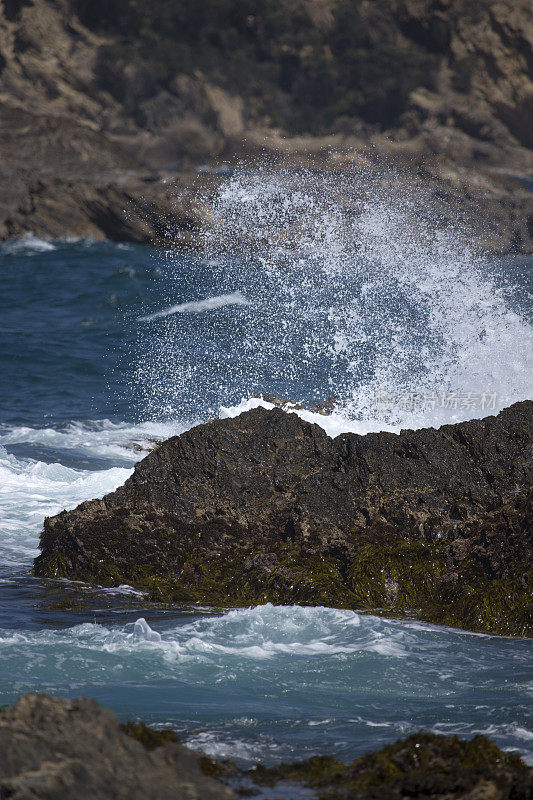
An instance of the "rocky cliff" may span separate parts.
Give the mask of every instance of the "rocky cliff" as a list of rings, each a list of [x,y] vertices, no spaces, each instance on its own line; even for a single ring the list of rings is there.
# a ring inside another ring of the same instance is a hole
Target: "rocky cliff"
[[[229,420],[217,420],[166,441],[138,464],[132,477],[113,493],[46,520],[35,570],[37,575],[78,579],[106,585],[129,583],[142,588],[155,600],[230,606],[268,602],[323,605],[413,614],[431,621],[504,634],[530,635],[533,629],[531,592],[532,530],[531,454],[533,401],[515,404],[494,417],[431,429],[329,438],[321,428],[280,410],[256,409]]]
[[[354,148],[372,164],[376,153],[404,166],[414,176],[468,211],[480,240],[492,249],[530,252],[533,248],[533,196],[522,181],[533,173],[531,130],[533,126],[533,24],[529,0],[377,0],[299,0],[295,2],[207,0],[170,5],[164,0],[89,2],[85,0],[4,0],[0,5],[0,131],[2,194],[0,201],[0,237],[17,236],[29,230],[44,236],[71,234],[160,242],[180,230],[187,245],[192,244],[203,217],[188,199],[198,165],[244,158],[252,160],[267,152],[291,163],[303,163],[311,156],[316,169],[352,169]]]

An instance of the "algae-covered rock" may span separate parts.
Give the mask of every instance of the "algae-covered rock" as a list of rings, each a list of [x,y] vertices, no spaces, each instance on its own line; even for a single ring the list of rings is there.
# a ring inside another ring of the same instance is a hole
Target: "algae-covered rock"
[[[418,733],[360,758],[347,765],[332,757],[315,757],[305,761],[269,769],[258,767],[248,773],[254,783],[274,785],[281,781],[299,782],[317,790],[317,797],[329,800],[401,800],[408,798],[443,800],[530,800],[533,790],[533,771],[516,755],[503,752],[484,736],[477,736],[468,742],[457,737]]]
[[[0,797],[15,800],[120,800],[230,800],[236,796],[229,788],[205,775],[195,754],[172,739],[170,732],[154,732],[140,724],[127,726],[124,731],[113,713],[93,700],[82,698],[67,700],[39,694],[22,696],[13,707],[0,709]]]
[[[496,416],[432,429],[329,438],[319,426],[307,423],[293,413],[258,408],[233,419],[212,421],[168,440],[138,464],[132,477],[113,493],[46,520],[35,568],[36,575],[77,579],[108,585],[128,583],[146,590],[152,600],[231,606],[266,602],[323,605],[412,614],[431,621],[508,635],[530,635],[533,628],[531,592],[532,552],[532,493],[531,489],[532,401],[517,403]]]

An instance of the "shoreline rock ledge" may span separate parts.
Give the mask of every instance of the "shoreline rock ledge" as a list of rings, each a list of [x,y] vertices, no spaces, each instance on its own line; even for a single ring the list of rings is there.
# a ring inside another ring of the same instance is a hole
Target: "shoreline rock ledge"
[[[212,421],[166,441],[137,464],[133,475],[117,491],[46,519],[34,570],[38,576],[71,578],[109,586],[127,582],[144,590],[152,601],[234,606],[264,603],[324,605],[415,617],[433,622],[504,635],[529,636],[533,633],[532,584],[533,527],[531,465],[533,438],[533,401],[522,401],[486,419],[400,433],[344,434],[332,440],[320,427],[278,409],[255,409],[232,419]]]

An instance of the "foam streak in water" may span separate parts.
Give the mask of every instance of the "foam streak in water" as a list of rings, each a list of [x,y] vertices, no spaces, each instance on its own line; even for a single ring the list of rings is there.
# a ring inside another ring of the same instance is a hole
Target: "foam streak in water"
[[[160,318],[166,317],[178,313],[197,313],[214,310],[232,305],[247,305],[247,300],[239,291],[233,293],[212,297],[199,301],[193,301],[175,305],[163,310],[149,315],[138,317],[138,321],[147,322]]]

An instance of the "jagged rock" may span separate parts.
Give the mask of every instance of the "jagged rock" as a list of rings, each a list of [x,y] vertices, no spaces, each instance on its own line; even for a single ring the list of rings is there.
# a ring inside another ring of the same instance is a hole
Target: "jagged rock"
[[[78,579],[105,584],[129,583],[146,589],[152,599],[225,605],[239,605],[262,602],[315,604],[364,609],[386,609],[388,613],[410,612],[432,621],[506,634],[526,635],[532,632],[531,574],[532,556],[531,448],[533,438],[532,401],[524,401],[488,418],[403,433],[345,434],[331,440],[320,427],[303,421],[294,413],[258,408],[232,419],[213,421],[168,440],[138,464],[132,477],[113,493],[46,520],[35,571],[37,575]]]
[[[347,168],[355,153],[370,164],[376,154],[425,177],[436,198],[449,197],[455,213],[467,213],[477,242],[495,252],[533,252],[533,196],[522,181],[532,173],[533,26],[529,0],[446,0],[384,0],[380,3],[306,0],[287,2],[244,3],[240,13],[229,17],[223,4],[205,0],[197,26],[183,25],[184,8],[169,17],[165,4],[44,0],[13,0],[0,4],[0,181],[0,241],[30,232],[45,238],[79,235],[161,244],[161,227],[180,233],[182,213],[172,216],[172,199],[190,189],[185,215],[195,217],[196,166],[207,161],[264,159],[265,148],[283,161],[290,153],[315,168]],[[186,234],[164,237],[165,246],[199,246],[199,236]],[[138,213],[147,198],[162,218],[158,226],[152,214]],[[36,179],[47,184],[46,192],[34,193]],[[142,177],[148,173],[154,182],[148,191]],[[214,29],[225,30],[224,36],[212,38]],[[201,42],[210,49],[202,54]]]
[[[138,741],[123,731],[114,714],[93,700],[82,698],[67,700],[39,694],[22,696],[13,707],[0,709],[0,797],[12,800],[78,800],[89,797],[93,800],[228,800],[237,797],[231,790],[204,774],[200,768],[198,756],[176,742],[165,744],[150,752]]]

